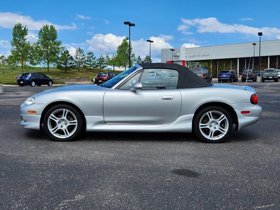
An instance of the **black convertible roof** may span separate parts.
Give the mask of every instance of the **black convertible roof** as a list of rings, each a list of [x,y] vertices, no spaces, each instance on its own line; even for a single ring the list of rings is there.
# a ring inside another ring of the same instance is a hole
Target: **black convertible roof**
[[[194,73],[187,68],[183,66],[176,64],[156,63],[145,63],[143,64],[138,64],[141,66],[145,69],[149,68],[156,69],[170,69],[175,70],[178,72],[179,76],[178,85],[178,89],[189,88],[191,88],[208,87],[212,85],[203,79],[199,77]]]

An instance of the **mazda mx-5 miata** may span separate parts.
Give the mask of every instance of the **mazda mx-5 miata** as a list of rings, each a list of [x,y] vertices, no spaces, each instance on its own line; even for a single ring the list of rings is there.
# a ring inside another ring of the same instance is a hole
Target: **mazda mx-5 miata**
[[[62,141],[67,141],[75,139],[84,131],[115,132],[121,131],[126,132],[193,132],[197,138],[205,142],[223,142],[234,132],[246,126],[252,125],[259,120],[262,109],[258,104],[258,97],[253,87],[245,86],[211,84],[200,78],[183,66],[172,64],[153,63],[155,64],[146,64],[136,65],[119,74],[101,85],[76,85],[59,87],[36,94],[26,99],[20,108],[21,120],[21,125],[26,128],[44,130],[53,140]]]

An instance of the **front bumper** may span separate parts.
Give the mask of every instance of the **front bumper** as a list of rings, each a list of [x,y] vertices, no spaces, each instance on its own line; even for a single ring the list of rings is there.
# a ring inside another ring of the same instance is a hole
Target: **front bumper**
[[[20,107],[20,118],[21,120],[20,125],[25,128],[32,129],[40,130],[40,123],[42,110],[42,106],[38,105],[39,104],[28,105],[22,104]],[[31,111],[29,110],[36,111],[36,114],[32,113],[33,114],[28,113]]]

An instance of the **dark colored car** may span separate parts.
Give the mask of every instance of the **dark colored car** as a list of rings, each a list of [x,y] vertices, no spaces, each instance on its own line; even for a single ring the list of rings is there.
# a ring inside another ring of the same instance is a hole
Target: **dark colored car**
[[[190,70],[198,76],[202,78],[208,82],[210,83],[212,80],[212,75],[208,70],[207,68],[203,67],[199,67],[195,68],[190,68]]]
[[[238,78],[236,72],[233,70],[224,70],[220,72],[218,76],[218,80],[219,84],[221,82],[237,82],[238,80]]]
[[[44,74],[42,73],[24,73],[20,75],[17,80],[17,84],[20,86],[29,85],[33,87],[37,85],[38,86],[45,85],[52,86],[53,84],[53,80]]]
[[[111,72],[106,72],[108,73],[104,72],[99,72],[101,73],[98,73],[94,79],[93,78],[93,82],[96,84],[100,84],[103,83],[107,81],[115,76],[115,74]]]
[[[241,80],[243,82],[250,80],[256,82],[257,78],[257,75],[255,71],[251,69],[244,69],[242,73]]]
[[[264,82],[266,80],[275,80],[273,81],[278,82],[278,73],[277,69],[269,68],[271,69],[265,69],[263,72],[262,78],[262,82]]]

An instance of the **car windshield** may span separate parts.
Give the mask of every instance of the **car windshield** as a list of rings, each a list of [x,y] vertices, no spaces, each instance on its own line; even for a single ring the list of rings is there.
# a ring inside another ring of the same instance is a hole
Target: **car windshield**
[[[276,72],[276,70],[272,69],[266,69],[268,70],[263,71],[267,73]]]
[[[137,69],[137,66],[134,66],[124,71],[116,76],[112,78],[106,82],[100,85],[102,87],[111,88],[124,78],[133,72]]]
[[[192,72],[196,74],[202,74],[202,70],[200,69],[191,69]]]
[[[99,72],[97,76],[99,76],[103,77],[107,75],[107,73],[101,72],[100,73]]]
[[[29,73],[25,73],[21,74],[19,78],[24,79],[25,79],[29,78],[31,74]]]
[[[225,73],[230,73],[230,71],[223,70],[225,71],[223,71],[219,72],[224,74]]]

